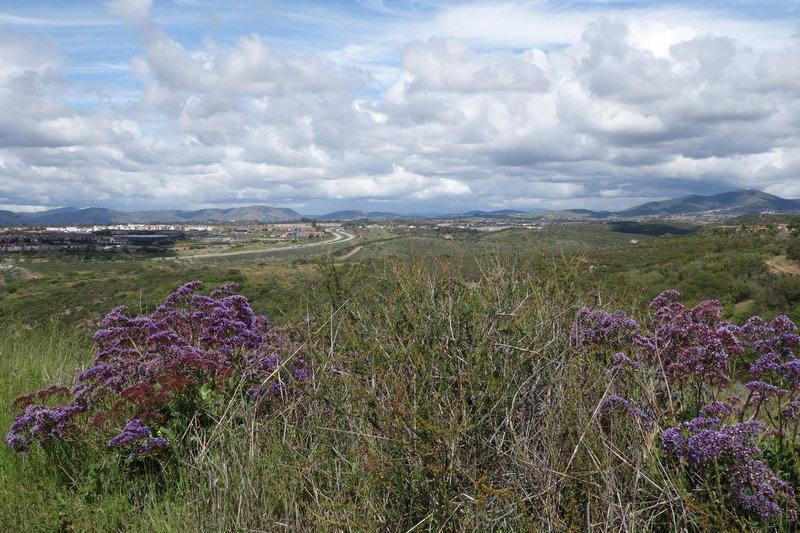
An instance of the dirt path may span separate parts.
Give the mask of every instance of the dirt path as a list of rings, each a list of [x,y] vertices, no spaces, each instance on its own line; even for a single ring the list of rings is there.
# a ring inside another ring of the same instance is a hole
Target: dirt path
[[[341,257],[340,259],[347,259],[352,256],[363,248],[363,246],[359,245],[354,248],[349,252]]]
[[[744,300],[735,304],[735,310],[738,314],[739,313],[748,309],[754,304],[755,300],[751,299],[747,299],[749,300]]]
[[[776,273],[783,273],[792,275],[796,275],[800,274],[800,266],[797,262],[789,261],[787,260],[785,255],[781,255],[767,260],[766,262],[771,272]]]

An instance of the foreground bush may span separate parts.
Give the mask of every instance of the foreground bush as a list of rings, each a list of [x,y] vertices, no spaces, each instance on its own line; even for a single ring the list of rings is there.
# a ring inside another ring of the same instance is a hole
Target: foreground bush
[[[796,522],[798,506],[793,486],[797,486],[800,451],[796,443],[800,406],[800,362],[792,353],[800,344],[796,326],[783,315],[769,323],[752,316],[742,328],[722,320],[720,301],[706,301],[689,309],[677,302],[678,292],[665,291],[649,305],[653,315],[645,329],[623,314],[581,308],[571,331],[572,340],[584,350],[584,357],[608,357],[610,369],[609,391],[619,393],[607,395],[600,405],[601,416],[619,413],[635,421],[644,447],[652,437],[660,435],[662,452],[677,481],[687,491],[686,498],[718,506],[720,512],[709,525],[737,528],[746,524],[784,524]]]
[[[325,265],[329,291],[309,303],[316,320],[285,330],[269,327],[230,286],[203,297],[194,283],[182,287],[149,317],[129,318],[120,310],[111,313],[95,338],[99,354],[91,368],[78,372],[74,388],[52,387],[17,400],[19,412],[6,439],[13,449],[58,461],[81,448],[96,449],[125,467],[109,475],[122,482],[147,472],[174,488],[162,494],[162,514],[176,517],[169,528],[217,531],[264,530],[375,530],[636,531],[793,529],[798,472],[795,442],[798,387],[793,351],[798,346],[792,323],[782,317],[768,324],[754,318],[740,329],[723,321],[716,301],[685,309],[670,292],[655,300],[651,315],[642,321],[597,305],[570,264],[522,264],[503,258],[485,262],[476,278],[468,280],[454,264],[430,261],[388,266],[384,274],[367,279],[337,273],[332,264]],[[148,518],[141,505],[131,495],[131,507],[140,518]],[[90,472],[92,465],[76,463],[71,468]]]
[[[259,404],[290,393],[294,386],[310,378],[310,371],[303,358],[303,346],[288,340],[286,329],[269,327],[264,317],[254,315],[244,297],[233,293],[235,285],[224,286],[207,296],[195,294],[201,283],[192,281],[173,293],[148,317],[128,318],[123,307],[115,309],[104,319],[103,328],[93,336],[98,350],[93,366],[82,372],[77,368],[77,385],[72,390],[58,385],[16,398],[12,404],[22,411],[15,417],[6,437],[7,444],[17,452],[27,451],[35,443],[46,451],[58,443],[74,446],[92,446],[136,460],[165,458],[170,452],[171,441],[185,432],[190,422],[214,415],[215,409],[230,402]]]

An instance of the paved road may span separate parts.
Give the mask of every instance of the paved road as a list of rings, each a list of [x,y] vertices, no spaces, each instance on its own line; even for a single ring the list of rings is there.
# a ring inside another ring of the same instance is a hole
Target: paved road
[[[265,254],[281,252],[287,250],[316,247],[330,244],[347,242],[355,239],[355,235],[350,234],[342,230],[335,230],[335,239],[305,244],[293,245],[282,247],[243,251],[200,254],[186,256],[182,256],[158,258],[155,260],[169,260],[192,259],[209,258],[230,256],[254,254]]]

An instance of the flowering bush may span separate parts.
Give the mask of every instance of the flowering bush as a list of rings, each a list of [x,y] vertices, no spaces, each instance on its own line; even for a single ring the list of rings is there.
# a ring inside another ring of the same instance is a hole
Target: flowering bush
[[[679,303],[677,291],[665,291],[651,302],[651,322],[645,328],[623,314],[583,308],[578,313],[571,332],[571,341],[585,352],[612,352],[609,371],[612,391],[600,404],[598,412],[602,417],[617,411],[636,421],[641,431],[651,427],[660,432],[663,456],[674,462],[694,489],[722,490],[722,494],[715,493],[746,514],[769,522],[780,518],[792,522],[796,520],[798,507],[793,487],[777,475],[776,470],[797,482],[798,449],[795,445],[800,404],[800,361],[792,353],[800,343],[796,326],[783,315],[768,323],[759,317],[753,317],[740,327],[722,320],[720,302],[713,300],[688,308]]]
[[[314,375],[305,355],[305,344],[292,340],[292,328],[269,327],[265,317],[254,314],[245,297],[234,294],[235,284],[225,285],[205,296],[196,293],[202,284],[196,281],[182,286],[148,317],[128,318],[125,307],[119,307],[107,315],[100,330],[93,335],[98,351],[92,367],[82,372],[77,368],[77,385],[71,390],[61,386],[53,386],[38,392],[18,397],[12,404],[20,410],[9,429],[5,442],[16,452],[26,452],[34,442],[46,449],[56,442],[82,442],[118,451],[136,460],[169,451],[171,435],[180,434],[191,419],[225,401],[264,405],[272,399],[291,393]]]

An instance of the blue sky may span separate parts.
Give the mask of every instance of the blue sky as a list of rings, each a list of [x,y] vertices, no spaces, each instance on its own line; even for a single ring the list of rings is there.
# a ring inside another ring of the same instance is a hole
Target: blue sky
[[[31,210],[62,206],[100,206],[121,209],[190,208],[260,204],[289,207],[310,215],[344,208],[429,213],[484,209],[624,208],[649,200],[751,187],[785,197],[800,198],[800,1],[525,1],[371,0],[334,2],[251,0],[114,0],[107,2],[6,0],[0,7],[0,209]]]

